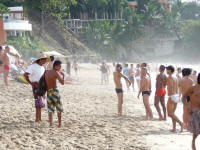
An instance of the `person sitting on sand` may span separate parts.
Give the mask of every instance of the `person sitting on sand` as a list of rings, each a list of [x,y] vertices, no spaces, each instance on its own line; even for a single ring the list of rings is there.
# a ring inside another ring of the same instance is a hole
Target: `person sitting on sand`
[[[121,116],[122,116],[122,112],[123,96],[123,91],[122,87],[121,78],[124,78],[129,84],[130,87],[131,83],[128,78],[121,73],[122,71],[122,66],[121,64],[117,64],[116,66],[116,70],[117,71],[113,72],[115,87],[116,85],[116,91],[118,98],[118,115]]]
[[[160,74],[157,75],[156,80],[156,87],[155,98],[154,105],[157,111],[159,116],[159,120],[165,120],[167,119],[166,114],[165,98],[166,91],[165,87],[166,89],[166,82],[167,78],[164,72],[165,70],[165,66],[163,65],[161,65],[159,69],[160,73]],[[163,111],[164,117],[162,116],[161,111],[159,106],[159,102],[161,104]]]
[[[35,122],[37,122],[41,121],[41,108],[44,108],[45,106],[45,101],[44,103],[45,97],[43,96],[38,97],[37,95],[37,91],[39,83],[40,80],[45,71],[45,68],[42,66],[47,62],[47,58],[41,58],[43,57],[39,58],[32,64],[33,65],[28,66],[27,70],[25,71],[24,76],[27,82],[32,86],[33,94],[35,100],[36,116]]]
[[[192,149],[195,150],[196,150],[196,146],[195,143],[196,139],[200,133],[200,74],[199,72],[197,79],[197,83],[196,85],[189,88],[184,94],[182,99],[184,106],[188,108],[188,112],[190,115],[190,123],[189,121],[190,127],[190,132],[193,133],[192,145]],[[190,102],[188,104],[188,97],[190,98]]]
[[[192,87],[193,83],[193,80],[189,77],[191,74],[191,69],[189,68],[184,68],[182,71],[182,76],[183,76],[181,80],[180,81],[180,91],[182,95],[183,96],[187,90],[191,87]],[[183,109],[183,118],[184,126],[188,131],[189,129],[189,116],[188,109],[184,104]],[[190,99],[188,96],[187,99],[188,104]]]
[[[133,90],[134,92],[134,68],[132,63],[131,66],[129,70],[128,71],[128,75],[130,82],[131,80]]]
[[[175,70],[173,66],[168,66],[167,69],[167,73],[168,75],[167,80],[166,84],[167,83],[168,96],[169,96],[167,104],[167,108],[168,116],[171,117],[173,125],[173,130],[172,128],[171,132],[176,132],[176,121],[181,127],[181,133],[183,130],[183,124],[178,118],[175,114],[176,108],[177,108],[177,104],[179,101],[178,86],[178,82],[177,78],[173,77],[174,70]]]
[[[147,70],[146,68],[142,68],[141,70],[141,74],[140,89],[138,95],[138,100],[139,98],[141,93],[142,93],[144,106],[145,106],[146,116],[146,120],[151,119],[153,119],[153,115],[152,111],[150,107],[149,101],[149,97],[151,93],[151,81],[150,77],[147,76]]]
[[[56,85],[57,79],[63,86],[64,84],[64,77],[65,79],[64,73],[59,70],[61,70],[61,66],[62,62],[58,60],[56,60],[53,65],[53,69],[46,72],[45,74],[45,78],[47,86],[47,101],[49,116],[49,120],[50,126],[52,126],[52,122],[53,118],[52,113],[54,113],[56,107],[58,119],[58,123],[59,123],[58,127],[61,127],[61,114],[63,111],[63,109],[61,99],[58,88],[57,87],[57,83]],[[61,76],[62,74],[62,78]]]

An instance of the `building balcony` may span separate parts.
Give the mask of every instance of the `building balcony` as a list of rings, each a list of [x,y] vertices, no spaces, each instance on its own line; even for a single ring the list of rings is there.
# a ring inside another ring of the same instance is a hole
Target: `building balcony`
[[[4,20],[4,30],[9,31],[32,31],[32,24],[29,23],[29,21],[21,20]]]

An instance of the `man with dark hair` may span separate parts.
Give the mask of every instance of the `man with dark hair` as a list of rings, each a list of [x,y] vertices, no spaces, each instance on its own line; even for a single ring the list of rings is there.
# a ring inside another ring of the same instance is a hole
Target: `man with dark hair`
[[[191,87],[184,93],[182,101],[183,101],[184,105],[184,106],[188,108],[188,111],[190,115],[190,120],[189,125],[190,123],[189,129],[190,127],[190,132],[193,133],[192,145],[192,149],[195,150],[196,150],[196,146],[195,143],[196,139],[200,133],[200,75],[199,73],[197,79],[197,83],[196,85]],[[188,104],[187,99],[189,97],[190,97],[190,101]]]
[[[160,73],[160,74],[157,75],[156,80],[156,88],[155,97],[154,106],[155,106],[159,116],[159,120],[165,120],[167,119],[166,114],[165,98],[166,90],[165,91],[166,85],[166,83],[167,77],[164,72],[165,70],[165,66],[163,65],[161,65],[159,69]],[[160,110],[159,103],[160,103],[163,109],[163,113],[164,117],[162,115]]]
[[[118,98],[118,116],[122,116],[122,112],[123,96],[123,91],[122,87],[121,78],[124,78],[129,84],[130,87],[131,83],[127,77],[120,72],[122,72],[122,68],[121,64],[117,64],[116,66],[116,70],[117,71],[113,72],[115,87],[116,85],[116,90],[115,88]]]
[[[176,122],[178,122],[181,127],[181,133],[183,130],[183,124],[178,118],[175,114],[176,108],[177,108],[177,104],[179,101],[178,86],[178,82],[177,78],[173,77],[174,69],[174,67],[172,66],[168,66],[167,69],[167,73],[168,75],[166,83],[168,91],[168,96],[169,96],[167,104],[167,108],[168,116],[171,117],[173,125],[173,130],[172,128],[171,132],[176,132]]]
[[[36,116],[35,122],[37,122],[41,121],[41,108],[44,108],[45,106],[45,101],[44,103],[45,97],[43,96],[39,96],[37,95],[37,91],[39,84],[39,82],[45,71],[45,68],[42,66],[47,62],[47,58],[41,57],[39,57],[32,65],[28,66],[27,70],[25,72],[24,76],[27,82],[32,86],[33,94],[35,100]]]
[[[191,87],[192,87],[193,83],[193,81],[190,77],[191,73],[191,69],[189,68],[184,68],[182,71],[182,76],[183,76],[181,80],[180,81],[180,91],[182,95],[183,96],[187,90]],[[184,129],[185,127],[188,131],[189,129],[189,116],[188,109],[184,104],[183,109],[183,115]],[[188,97],[187,97],[188,102],[187,100],[188,103],[190,98]]]
[[[53,65],[53,69],[46,72],[45,74],[45,78],[47,86],[47,101],[49,117],[50,126],[52,126],[52,122],[53,118],[52,113],[54,113],[56,107],[58,119],[58,123],[59,123],[58,127],[61,127],[61,114],[63,111],[63,109],[61,99],[58,88],[57,87],[57,79],[63,86],[64,84],[64,77],[65,79],[64,73],[59,70],[61,70],[61,66],[62,62],[58,60],[56,60]],[[61,76],[62,74],[62,78]]]

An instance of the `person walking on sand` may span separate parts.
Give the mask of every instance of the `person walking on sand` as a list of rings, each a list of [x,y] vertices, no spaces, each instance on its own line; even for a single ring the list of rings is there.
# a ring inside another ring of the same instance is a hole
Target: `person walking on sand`
[[[43,65],[48,61],[48,59],[44,57],[39,57],[32,65],[28,66],[27,70],[25,71],[24,76],[27,82],[32,86],[33,94],[35,100],[36,116],[35,122],[40,122],[41,120],[41,109],[45,107],[45,96],[39,96],[37,95],[37,91],[39,84],[39,82],[45,71],[45,69]]]
[[[190,132],[193,133],[192,146],[192,150],[196,150],[196,144],[195,146],[196,139],[200,133],[200,75],[199,73],[197,79],[197,83],[196,85],[189,88],[184,94],[182,100],[184,104],[184,106],[188,108],[188,113],[190,114],[190,118],[189,125],[190,123],[189,129],[190,127]],[[188,96],[190,99],[189,104],[188,101]]]
[[[128,64],[125,64],[124,68],[123,69],[123,75],[127,77],[128,79],[129,75],[128,73],[129,69]],[[126,80],[125,83],[126,81],[127,92],[129,89],[129,84]]]
[[[71,75],[71,62],[68,57],[67,59],[66,57],[66,65],[67,63],[66,67],[66,71],[69,76]]]
[[[156,80],[156,87],[155,98],[154,105],[157,111],[159,116],[159,120],[162,121],[160,120],[165,120],[167,119],[166,114],[165,98],[166,91],[165,87],[166,89],[166,83],[167,77],[164,72],[165,70],[165,66],[163,65],[162,64],[159,68],[160,73],[157,75]],[[161,112],[159,105],[159,102],[161,104],[163,111],[164,118],[162,115]]]
[[[183,96],[187,90],[191,87],[192,87],[193,83],[193,81],[190,77],[191,73],[191,69],[189,68],[184,68],[182,71],[182,76],[183,76],[181,80],[180,78],[180,91],[182,95]],[[184,128],[188,130],[189,130],[189,116],[188,109],[184,104],[183,109],[183,116]],[[191,98],[187,97],[187,101],[189,104],[190,99]]]
[[[135,77],[138,88],[140,91],[140,85],[141,75],[140,64],[137,64],[136,69]]]
[[[116,70],[117,71],[113,72],[114,80],[115,85],[116,89],[115,89],[117,94],[118,100],[118,116],[122,116],[122,112],[123,98],[123,91],[122,87],[121,78],[124,78],[129,84],[130,87],[131,83],[128,78],[121,73],[122,71],[122,66],[121,64],[117,64],[116,66]]]
[[[73,68],[77,77],[78,74],[78,64],[76,60],[73,62],[73,64],[72,68]]]
[[[140,89],[138,95],[138,99],[140,98],[140,94],[142,93],[143,99],[143,103],[145,107],[146,114],[146,118],[145,118],[146,120],[153,119],[153,115],[152,111],[150,107],[149,101],[149,97],[151,93],[151,81],[150,77],[147,76],[147,70],[146,68],[142,68],[141,70],[141,74]]]
[[[128,71],[128,75],[130,82],[131,80],[133,90],[134,92],[134,76],[135,72],[134,74],[134,68],[132,63],[131,66],[129,70]]]
[[[178,86],[178,82],[177,78],[173,77],[173,74],[175,70],[173,66],[168,66],[167,69],[167,73],[168,75],[166,85],[167,83],[168,96],[169,96],[167,104],[167,108],[168,116],[171,117],[173,125],[173,129],[170,131],[175,133],[176,131],[176,121],[181,127],[181,133],[183,130],[183,124],[178,118],[175,114],[176,108],[177,108],[177,104],[179,101]]]
[[[63,72],[59,71],[61,70],[61,66],[62,62],[58,60],[56,60],[53,65],[53,69],[48,71],[45,73],[45,77],[47,88],[47,102],[49,117],[49,122],[51,127],[52,125],[53,117],[52,113],[54,113],[56,107],[58,119],[58,123],[59,123],[58,127],[61,127],[61,114],[63,111],[63,109],[61,99],[58,88],[57,87],[57,79],[63,86],[64,84],[64,80],[65,76]]]

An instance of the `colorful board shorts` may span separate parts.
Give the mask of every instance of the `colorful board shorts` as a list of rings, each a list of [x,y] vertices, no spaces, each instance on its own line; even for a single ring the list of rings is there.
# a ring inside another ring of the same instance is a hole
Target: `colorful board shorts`
[[[55,110],[56,107],[57,112],[63,112],[63,109],[61,99],[59,92],[59,90],[55,88],[53,89],[49,89],[47,92],[47,98],[48,112],[54,112]]]
[[[200,135],[200,110],[192,110],[192,113],[190,117],[190,132],[198,135],[199,133]]]
[[[37,96],[36,92],[37,94],[37,89],[38,87],[37,86],[33,86],[32,88],[33,90],[33,94],[35,101],[35,107],[38,108],[44,108],[45,106],[45,96]]]

